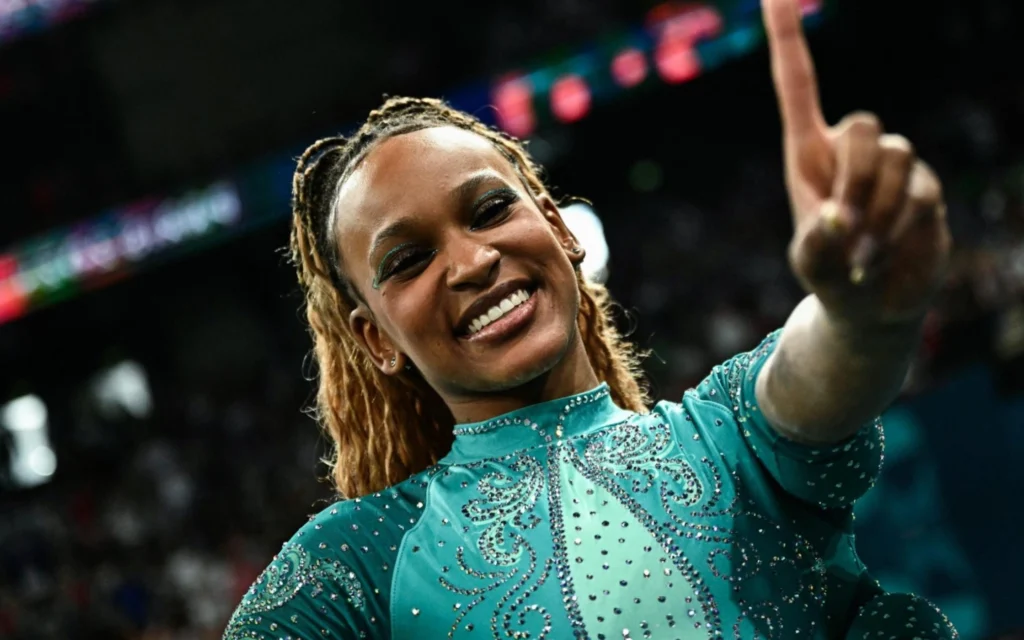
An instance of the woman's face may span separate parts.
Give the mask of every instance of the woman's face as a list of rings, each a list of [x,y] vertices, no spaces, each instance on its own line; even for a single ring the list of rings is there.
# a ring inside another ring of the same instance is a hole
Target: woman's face
[[[534,199],[509,161],[485,138],[455,127],[436,127],[392,137],[376,145],[340,188],[333,223],[343,269],[365,300],[350,316],[351,326],[378,367],[387,373],[398,373],[410,359],[428,383],[449,401],[518,387],[555,368],[574,345],[582,353],[576,326],[580,293],[573,267],[584,255],[562,221],[557,206],[546,196]]]

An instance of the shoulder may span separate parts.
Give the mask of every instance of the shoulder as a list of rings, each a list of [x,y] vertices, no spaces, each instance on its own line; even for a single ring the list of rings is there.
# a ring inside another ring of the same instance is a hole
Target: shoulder
[[[224,637],[233,640],[237,638],[320,637],[324,629],[341,638],[358,633],[371,637],[386,636],[391,569],[405,533],[417,522],[422,511],[429,472],[424,472],[381,492],[332,504],[314,516],[285,543],[243,598],[226,629]]]
[[[356,498],[339,501],[327,507],[311,518],[293,537],[289,542],[313,550],[315,555],[341,559],[355,546],[366,556],[382,545],[382,541],[393,541],[401,536],[422,513],[429,479],[437,469],[433,468],[417,474],[398,484],[377,492]],[[365,564],[351,559],[348,563]]]
[[[727,405],[706,397],[701,397],[695,389],[688,389],[679,401],[671,400],[661,400],[655,404],[649,415],[654,420],[669,425],[675,438],[692,448],[695,442],[702,441],[707,446],[719,451],[736,453],[737,443],[743,442],[740,436],[740,424],[736,416]]]
[[[346,524],[356,522],[350,501],[329,507],[315,516],[286,542],[246,593],[233,615],[225,631],[224,638],[232,640],[247,638],[260,640],[287,636],[306,637],[321,619],[331,618],[348,627],[358,625],[367,607],[366,597],[372,590],[375,577],[356,570],[342,559],[342,549],[350,545],[342,531]],[[324,610],[325,605],[334,611]]]

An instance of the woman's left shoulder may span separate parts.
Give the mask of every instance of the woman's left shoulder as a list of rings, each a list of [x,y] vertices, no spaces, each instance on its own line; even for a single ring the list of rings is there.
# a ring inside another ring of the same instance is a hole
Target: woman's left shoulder
[[[347,525],[359,528],[350,500],[329,507],[313,517],[286,542],[244,596],[228,624],[224,634],[226,640],[279,638],[282,633],[299,637],[311,636],[326,624],[321,606],[328,606],[332,625],[340,625],[330,630],[342,636],[362,626],[367,608],[367,597],[372,591],[374,578],[346,560],[347,551],[358,546],[358,541],[344,530]]]
[[[287,541],[243,598],[225,632],[224,638],[276,638],[291,634],[295,637],[320,637],[322,631],[332,624],[335,637],[379,637],[386,625],[390,587],[397,551],[405,534],[423,511],[426,483],[424,474],[418,474],[408,480],[379,492],[331,504],[312,517]]]

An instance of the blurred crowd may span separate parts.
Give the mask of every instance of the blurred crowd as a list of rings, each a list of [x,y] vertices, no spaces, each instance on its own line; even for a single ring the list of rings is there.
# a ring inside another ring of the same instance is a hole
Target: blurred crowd
[[[665,360],[666,395],[674,396],[698,381],[711,366],[752,344],[767,332],[781,326],[803,294],[788,275],[785,251],[789,230],[785,224],[759,225],[751,217],[775,210],[775,219],[788,222],[780,194],[757,205],[758,183],[776,178],[777,164],[748,161],[733,201],[700,211],[679,202],[663,221],[667,233],[644,246],[639,260],[623,261],[613,273],[613,288],[622,300],[639,311],[639,340],[650,339],[656,353]],[[921,351],[904,390],[909,393],[926,389],[967,363],[987,362],[997,370],[1002,389],[1011,394],[1024,392],[1024,164],[997,171],[973,192],[960,190],[954,180],[947,195],[957,245],[946,280],[927,319]],[[620,245],[638,242],[635,238],[618,236]],[[691,278],[688,274],[707,274],[705,278]]]
[[[125,414],[110,421],[76,452],[82,459],[62,459],[63,470],[54,482],[4,506],[5,516],[0,519],[0,638],[117,639],[177,640],[219,638],[229,614],[276,549],[330,491],[313,478],[320,454],[317,431],[297,410],[302,398],[287,392],[297,387],[267,374],[264,388],[253,388],[243,396],[177,388],[154,388],[155,398],[164,405],[153,419],[136,420]]]

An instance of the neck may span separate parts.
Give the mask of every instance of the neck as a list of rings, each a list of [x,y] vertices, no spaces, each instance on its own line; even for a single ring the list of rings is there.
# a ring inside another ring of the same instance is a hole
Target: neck
[[[486,421],[497,416],[535,404],[584,392],[597,386],[599,381],[586,353],[582,340],[577,338],[563,358],[550,370],[532,378],[527,382],[508,389],[460,398],[449,398],[445,400],[457,423],[470,423]]]

